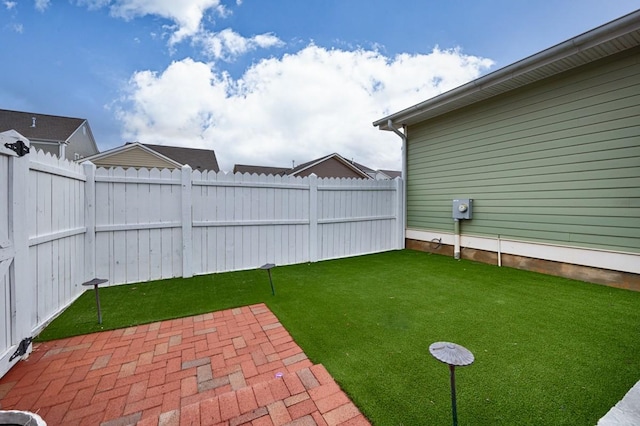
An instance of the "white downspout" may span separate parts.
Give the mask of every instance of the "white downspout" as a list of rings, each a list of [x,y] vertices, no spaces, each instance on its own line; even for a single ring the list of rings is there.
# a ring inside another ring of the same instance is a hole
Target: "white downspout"
[[[403,193],[402,195],[404,207],[402,222],[403,220],[402,227],[403,231],[406,235],[407,211],[407,152],[407,146],[406,127],[403,126],[404,133],[399,131],[398,129],[394,127],[392,120],[388,120],[387,123],[389,129],[390,129],[402,139],[402,148],[401,152],[402,164],[402,171],[401,169],[403,183],[402,187],[403,189]],[[403,235],[402,242],[402,248],[405,248],[405,235]]]
[[[66,152],[67,142],[63,141],[62,140],[59,144],[59,158],[62,159],[66,159]]]

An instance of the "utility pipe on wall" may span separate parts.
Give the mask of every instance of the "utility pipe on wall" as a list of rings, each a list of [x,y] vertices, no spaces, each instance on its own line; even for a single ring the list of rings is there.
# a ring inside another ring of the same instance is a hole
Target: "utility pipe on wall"
[[[461,253],[460,240],[460,220],[458,219],[454,219],[454,259],[459,260],[460,258]]]

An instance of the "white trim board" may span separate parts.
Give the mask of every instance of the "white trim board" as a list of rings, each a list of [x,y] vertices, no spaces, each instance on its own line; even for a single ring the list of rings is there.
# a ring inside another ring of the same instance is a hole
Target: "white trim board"
[[[488,237],[461,235],[461,246],[485,251],[498,252],[499,247],[501,253],[585,266],[632,273],[640,274],[640,254],[557,245],[546,243],[521,241],[506,238]],[[442,244],[454,245],[454,234],[438,231],[429,231],[406,229],[405,238],[429,242],[435,239],[441,239]]]

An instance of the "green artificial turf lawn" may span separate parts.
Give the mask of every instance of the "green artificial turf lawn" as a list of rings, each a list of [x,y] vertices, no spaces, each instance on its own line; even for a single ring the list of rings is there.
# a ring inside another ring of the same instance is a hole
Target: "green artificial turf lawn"
[[[374,425],[443,425],[452,422],[448,367],[432,358],[427,347],[438,340],[459,343],[475,353],[475,364],[456,369],[459,424],[469,425],[594,425],[640,378],[640,293],[528,272],[406,250],[351,258],[274,268],[272,272],[276,295],[272,297],[267,274],[261,269],[99,289],[103,311],[103,328],[97,325],[93,290],[87,291],[39,336],[40,341],[263,302],[267,304],[314,363],[322,363]]]

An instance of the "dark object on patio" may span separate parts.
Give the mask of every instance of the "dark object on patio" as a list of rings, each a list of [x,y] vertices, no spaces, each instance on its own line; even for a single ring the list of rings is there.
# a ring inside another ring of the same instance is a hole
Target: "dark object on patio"
[[[0,411],[0,426],[46,426],[46,424],[42,418],[38,415],[32,412],[22,411],[10,410],[8,411]]]
[[[16,358],[25,355],[29,349],[30,344],[31,345],[33,338],[31,337],[27,337],[20,341],[20,342],[17,349],[16,350],[11,356],[8,361],[11,361]]]
[[[98,322],[100,324],[102,324],[102,319],[100,302],[98,286],[101,284],[105,283],[109,280],[105,279],[103,279],[95,278],[91,280],[81,284],[84,286],[93,286],[94,288],[95,295],[97,308]]]
[[[446,342],[436,342],[430,345],[429,350],[433,357],[449,366],[450,372],[451,393],[452,407],[453,425],[457,426],[457,412],[456,401],[455,378],[455,366],[466,366],[472,364],[474,361],[474,355],[467,349],[454,343]]]
[[[268,263],[261,266],[260,269],[267,270],[270,282],[272,293],[272,295],[275,295],[275,292],[272,280],[271,273],[271,269],[277,265],[274,264]]]

